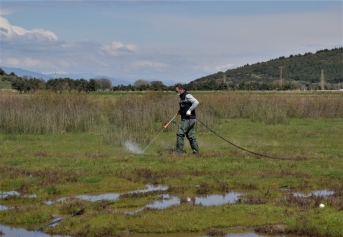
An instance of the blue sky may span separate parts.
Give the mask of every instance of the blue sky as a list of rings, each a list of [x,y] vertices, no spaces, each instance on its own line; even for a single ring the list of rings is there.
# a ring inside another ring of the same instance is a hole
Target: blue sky
[[[1,46],[0,65],[10,67],[21,68],[37,72],[46,73],[57,71],[62,77],[64,73],[91,73],[126,80],[134,81],[139,79],[150,80],[170,80],[186,83],[200,77],[238,67],[248,63],[251,64],[293,54],[302,54],[327,48],[342,47],[343,43],[342,1],[184,1],[27,1],[0,1],[0,22]]]

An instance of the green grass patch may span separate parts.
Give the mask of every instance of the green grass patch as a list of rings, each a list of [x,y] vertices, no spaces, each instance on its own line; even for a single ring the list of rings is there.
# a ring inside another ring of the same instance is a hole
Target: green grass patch
[[[33,229],[52,221],[54,215],[66,217],[56,228],[44,227],[44,231],[53,234],[64,234],[72,236],[100,236],[124,234],[125,231],[141,233],[205,233],[211,228],[252,228],[263,225],[286,224],[290,233],[320,236],[341,236],[342,187],[343,168],[341,150],[343,123],[338,107],[334,113],[321,106],[317,107],[317,96],[298,95],[305,107],[288,107],[293,100],[282,94],[250,94],[202,93],[198,92],[201,103],[197,114],[198,118],[218,134],[237,146],[262,155],[258,156],[233,146],[210,131],[198,122],[196,126],[196,135],[200,148],[200,154],[193,155],[186,139],[185,154],[173,154],[179,117],[151,145],[144,154],[135,154],[126,149],[125,141],[134,142],[143,149],[160,132],[162,127],[176,111],[177,98],[168,93],[138,93],[92,94],[87,97],[55,95],[23,96],[5,97],[16,105],[28,98],[33,101],[24,101],[31,108],[7,121],[13,121],[11,132],[6,128],[4,123],[10,110],[6,113],[0,112],[1,123],[0,146],[0,191],[17,191],[24,195],[36,194],[36,198],[13,197],[0,199],[0,205],[18,205],[18,208],[0,211],[0,223],[11,225],[21,225]],[[221,194],[236,191],[244,194],[239,203],[216,206],[207,206],[183,204],[161,210],[144,210],[132,215],[125,214],[125,210],[138,209],[161,198],[162,193],[148,193],[143,195],[122,195],[132,190],[143,190],[146,184],[157,184],[166,186],[170,189],[164,192],[171,195],[195,197],[200,195]],[[74,199],[48,206],[42,201],[87,194],[96,195],[114,193],[122,194],[118,200],[91,203]],[[334,190],[336,194],[329,199],[311,197],[305,198],[290,197],[288,192],[307,192],[319,190]],[[27,129],[25,119],[34,109],[41,112],[40,120],[49,118],[44,131],[40,129],[41,123]],[[49,117],[52,110],[45,110],[37,101],[59,111],[59,119]],[[266,107],[260,113],[250,104],[255,100]],[[338,103],[337,96],[326,95],[322,99],[327,102]],[[269,108],[264,103],[269,99],[276,100],[280,103]],[[83,207],[87,207],[82,215],[70,216]],[[91,112],[77,114],[72,111],[89,108]],[[65,102],[71,109],[63,115],[64,107],[58,107]],[[319,202],[325,203],[326,207],[322,209],[317,208]],[[313,110],[305,110],[310,105]],[[103,101],[110,102],[99,105]]]

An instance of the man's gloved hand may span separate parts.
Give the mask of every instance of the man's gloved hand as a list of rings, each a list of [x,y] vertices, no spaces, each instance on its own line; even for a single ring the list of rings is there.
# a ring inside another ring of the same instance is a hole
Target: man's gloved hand
[[[177,115],[181,115],[181,111],[179,111],[178,110]]]
[[[187,116],[190,116],[191,114],[191,110],[188,110],[186,113]]]

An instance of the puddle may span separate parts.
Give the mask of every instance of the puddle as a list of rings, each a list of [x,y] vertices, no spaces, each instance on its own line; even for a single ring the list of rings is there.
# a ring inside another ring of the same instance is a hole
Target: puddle
[[[48,205],[53,205],[53,204],[58,202],[62,202],[70,198],[75,198],[87,201],[96,202],[102,200],[116,200],[119,198],[120,194],[116,193],[106,193],[108,194],[90,195],[81,195],[77,196],[67,197],[60,198],[55,201],[53,201],[49,200],[44,203]]]
[[[169,196],[169,194],[166,194],[162,195],[162,200],[155,201],[151,204],[148,204],[144,207],[159,209],[164,209],[169,207],[173,205],[179,205],[180,203],[180,198],[174,196],[172,197]]]
[[[195,200],[195,204],[201,205],[199,204],[201,204],[205,206],[220,205],[221,205],[229,203],[235,203],[239,196],[243,194],[235,192],[231,192],[224,195],[209,195],[205,197],[196,197]]]
[[[6,198],[12,196],[21,196],[25,198],[36,198],[36,195],[35,194],[31,195],[21,195],[19,192],[15,191],[9,191],[7,192],[0,192],[0,197],[1,199]]]
[[[184,198],[180,198],[176,196],[171,196],[168,194],[162,194],[161,199],[152,203],[148,204],[143,208],[132,212],[127,212],[132,214],[142,210],[146,207],[150,208],[161,209],[167,208],[173,205],[179,205],[182,203],[189,203],[191,204],[208,206],[215,205],[221,205],[229,203],[234,203],[241,194],[236,192],[232,192],[222,195],[216,194],[204,196],[199,196],[191,198],[190,197]],[[103,200],[111,201],[118,200],[121,194],[122,193],[105,193],[107,194],[91,195],[84,195],[74,196],[72,197],[87,201],[95,202]],[[143,193],[155,191],[167,191],[168,187],[160,185],[155,186],[155,185],[148,184],[145,189],[126,192],[130,194],[135,193]],[[9,192],[1,192],[0,194],[2,198],[10,196],[17,196],[21,194],[15,191],[11,191]],[[52,205],[57,202],[62,202],[66,200],[71,197],[65,197],[57,199],[56,201],[47,200],[45,203],[47,205]],[[8,208],[4,206],[0,206],[0,210],[5,210]],[[25,197],[35,198],[37,195],[29,195]]]
[[[193,197],[193,198],[189,197],[183,198],[181,199],[175,196],[169,197],[169,195],[167,194],[163,195],[163,200],[158,200],[151,204],[149,204],[145,207],[153,208],[162,209],[169,207],[173,205],[178,205],[182,203],[187,203],[191,204],[208,206],[221,205],[231,203],[235,203],[237,199],[241,194],[242,193],[231,192],[223,195],[216,194],[204,196]]]
[[[154,201],[153,203],[148,204],[144,207],[134,211],[126,212],[124,213],[127,214],[134,214],[143,210],[146,208],[161,209],[169,208],[170,207],[174,205],[186,204],[187,203],[191,205],[195,205],[212,206],[221,205],[231,203],[235,203],[237,199],[240,195],[243,195],[240,193],[235,192],[231,192],[223,195],[216,194],[204,196],[180,198],[176,196],[171,196],[168,194],[164,194],[161,196],[161,200]]]
[[[53,235],[49,235],[41,232],[31,231],[29,231],[23,228],[10,227],[6,226],[0,224],[0,230],[3,234],[3,236],[7,237],[71,237],[69,236]]]
[[[6,198],[10,196],[18,196],[21,195],[17,192],[15,191],[9,191],[7,192],[0,192],[0,198]]]
[[[168,194],[164,194],[160,195],[160,200],[155,201],[143,207],[133,211],[123,212],[127,214],[134,214],[143,210],[146,208],[161,209],[169,208],[174,205],[180,205],[182,204],[212,206],[221,205],[230,203],[234,204],[242,194],[235,192],[232,192],[221,195],[217,194],[202,196],[184,197],[172,196]],[[14,236],[37,237],[66,237],[64,236],[54,235],[52,236],[39,231],[28,231],[23,228],[17,228],[5,226],[0,224],[0,230],[4,236]],[[76,198],[93,202],[104,200],[118,200],[122,193],[105,193],[107,194],[91,195],[85,195],[73,196]],[[169,187],[158,185],[156,186],[148,184],[145,189],[126,192],[130,194],[135,193],[144,193],[154,191],[167,191]],[[269,236],[255,233],[252,230],[247,232],[231,233],[224,235],[227,237],[256,237]],[[306,194],[302,193],[294,193],[293,196],[304,196],[317,195],[326,196],[331,195],[335,192],[325,190],[321,190]],[[11,191],[9,192],[0,192],[0,198],[5,198],[9,196],[16,196],[21,194],[15,191]],[[53,205],[54,203],[63,201],[71,197],[64,197],[53,201],[49,200],[45,202],[48,205]],[[148,236],[161,236],[165,237],[170,236],[177,236],[181,237],[180,232],[174,235],[158,234],[151,234]],[[56,218],[47,226],[56,226],[62,219],[60,218]],[[195,234],[190,234],[186,236],[203,237],[208,237],[207,235]],[[0,210],[7,210],[8,207],[0,205]],[[290,235],[277,235],[273,237],[290,237]],[[36,197],[36,195],[29,195],[28,197]],[[141,234],[137,234],[138,237],[141,236],[146,236]]]
[[[108,194],[90,195],[85,195],[73,196],[73,198],[76,198],[87,201],[95,202],[99,201],[104,200],[110,201],[117,200],[122,193],[106,193]],[[138,190],[128,192],[126,192],[131,194],[134,193],[144,193],[152,191],[164,191],[168,190],[168,187],[160,185],[156,185],[156,186],[149,184],[147,186],[146,184],[146,189]],[[63,201],[71,197],[65,197],[63,198],[58,199],[55,201],[51,201],[49,200],[45,202],[45,204],[50,205],[54,204],[54,203]]]
[[[87,201],[95,202],[103,200],[117,200],[119,198],[120,194],[116,193],[107,193],[109,194],[92,195],[85,195],[75,196],[75,198],[76,198]]]
[[[236,192],[232,192],[222,195],[216,194],[204,196],[199,196],[191,198],[189,197],[183,199],[176,196],[171,196],[168,194],[162,194],[161,199],[145,206],[149,208],[162,209],[167,208],[173,205],[179,205],[182,203],[188,203],[192,204],[208,206],[215,205],[221,205],[229,203],[234,203],[241,194]],[[108,194],[90,195],[84,195],[74,196],[72,197],[87,201],[95,202],[103,200],[108,200],[112,201],[114,200],[118,200],[121,194],[119,193],[106,193]],[[168,187],[160,185],[155,186],[148,184],[145,189],[132,191],[128,192],[129,194],[136,193],[144,193],[154,191],[167,191]],[[17,191],[11,191],[9,192],[2,192],[1,197],[15,196],[20,195]],[[49,200],[44,203],[48,205],[52,205],[57,202],[62,202],[71,197],[64,197],[58,199],[54,201]],[[142,210],[145,208],[140,209],[132,212],[126,212],[132,214]],[[4,206],[0,206],[0,210],[5,210],[8,208]],[[36,197],[36,195],[24,196],[27,197]]]
[[[311,195],[318,196],[327,197],[334,194],[334,191],[324,190],[317,190],[319,191],[314,191],[307,193],[294,192],[293,195],[293,196],[300,197],[308,197],[313,196]]]
[[[158,185],[154,186],[156,185],[147,184],[149,185],[146,185],[146,189],[142,190],[138,190],[129,192],[127,193],[143,193],[153,191],[164,191],[168,190],[168,187],[166,186]]]

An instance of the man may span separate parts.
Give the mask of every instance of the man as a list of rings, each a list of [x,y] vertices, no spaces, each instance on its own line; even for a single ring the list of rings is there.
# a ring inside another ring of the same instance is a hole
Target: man
[[[180,103],[179,101],[180,109],[177,113],[181,115],[181,123],[178,130],[177,134],[177,138],[176,151],[180,153],[183,152],[184,142],[184,136],[186,136],[189,142],[194,154],[198,153],[199,149],[197,141],[195,137],[195,131],[194,127],[196,120],[195,108],[198,106],[199,102],[190,94],[185,90],[182,84],[177,84],[175,87],[175,91],[180,98]]]

